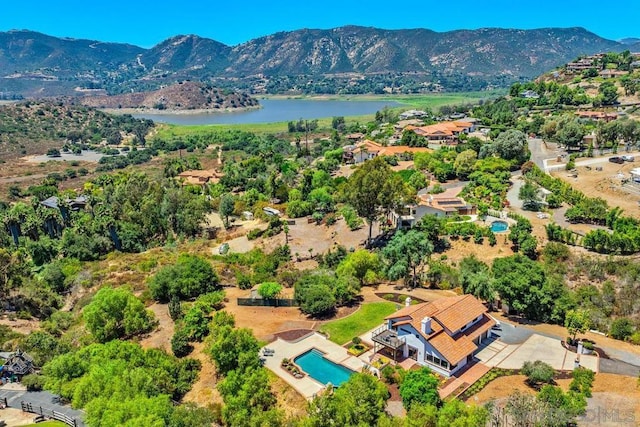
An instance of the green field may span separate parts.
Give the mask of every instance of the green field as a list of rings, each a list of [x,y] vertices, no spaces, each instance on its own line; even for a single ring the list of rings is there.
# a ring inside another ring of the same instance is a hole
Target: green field
[[[338,344],[343,345],[355,337],[361,335],[366,332],[383,323],[384,318],[394,312],[397,304],[389,302],[380,302],[378,303],[371,303],[363,304],[358,311],[347,317],[333,321],[327,323],[321,327],[320,331],[329,334],[329,339]]]

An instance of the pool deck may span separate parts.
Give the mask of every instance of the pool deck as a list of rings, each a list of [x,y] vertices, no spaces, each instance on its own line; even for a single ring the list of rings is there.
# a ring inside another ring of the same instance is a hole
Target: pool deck
[[[315,394],[323,390],[325,386],[307,375],[300,379],[296,378],[280,366],[283,358],[292,360],[311,349],[315,348],[324,353],[324,357],[336,363],[344,366],[356,372],[360,372],[365,364],[362,360],[349,354],[346,348],[332,342],[322,335],[318,333],[313,333],[296,341],[292,342],[285,341],[279,338],[275,341],[265,346],[275,352],[270,356],[262,356],[265,360],[264,366],[272,371],[299,392],[307,399],[313,398]]]

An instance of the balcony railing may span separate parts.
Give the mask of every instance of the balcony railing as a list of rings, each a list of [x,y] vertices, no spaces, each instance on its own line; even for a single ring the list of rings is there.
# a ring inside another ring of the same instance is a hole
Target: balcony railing
[[[383,346],[391,348],[395,350],[403,346],[405,343],[404,339],[398,337],[397,332],[392,329],[388,329],[386,325],[374,331],[372,335],[372,340],[377,343],[382,344]]]

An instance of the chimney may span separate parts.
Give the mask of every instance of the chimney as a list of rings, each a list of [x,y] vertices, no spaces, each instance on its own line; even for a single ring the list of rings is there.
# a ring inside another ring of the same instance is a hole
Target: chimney
[[[430,334],[432,331],[431,327],[431,323],[432,319],[429,317],[425,317],[421,322],[421,328],[422,332],[426,335]]]
[[[411,297],[407,297],[405,300],[405,307],[409,307],[410,306],[412,301]]]

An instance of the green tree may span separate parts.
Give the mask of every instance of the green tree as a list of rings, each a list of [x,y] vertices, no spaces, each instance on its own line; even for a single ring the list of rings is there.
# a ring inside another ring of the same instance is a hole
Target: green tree
[[[494,301],[496,296],[493,284],[493,278],[489,268],[484,262],[480,261],[474,255],[461,259],[460,266],[460,271],[462,279],[462,286],[464,293],[473,295],[479,299],[490,303]]]
[[[615,83],[610,81],[604,81],[598,89],[599,94],[602,104],[607,105],[611,105],[617,102],[618,96],[618,89]]]
[[[467,179],[468,175],[472,172],[474,167],[477,160],[477,155],[476,151],[472,150],[465,150],[457,155],[454,164],[454,169],[459,178],[463,180]]]
[[[523,163],[528,159],[529,154],[526,135],[520,131],[515,129],[511,129],[499,134],[497,138],[491,143],[483,146],[480,153],[480,158],[496,155],[501,158],[506,160],[513,161],[519,164]]]
[[[364,373],[356,373],[349,378],[349,380],[336,389],[331,388],[314,399],[310,404],[308,410],[308,418],[303,421],[302,425],[306,427],[322,427],[334,425],[338,426],[374,426],[384,414],[385,403],[389,394],[384,384],[371,375]]]
[[[246,328],[234,329],[230,326],[224,325],[222,326],[214,326],[212,330],[212,340],[208,348],[208,354],[214,362],[219,373],[225,375],[231,371],[240,367],[255,366],[259,365],[258,354],[259,346],[258,342],[253,335],[251,330]]]
[[[168,302],[173,296],[183,299],[193,298],[201,294],[212,292],[219,289],[219,280],[210,263],[205,259],[198,256],[187,254],[181,254],[178,258],[175,264],[166,266],[160,269],[149,281],[149,285],[153,298],[162,302]]]
[[[578,149],[582,147],[584,137],[586,133],[585,128],[577,119],[573,118],[573,119],[563,121],[559,124],[555,139],[560,145],[564,146],[567,150]]]
[[[375,281],[379,270],[380,262],[377,254],[369,252],[368,250],[360,249],[350,253],[341,261],[336,270],[336,271],[339,276],[348,275],[355,277],[359,281],[361,286]]]
[[[84,309],[83,316],[90,331],[99,342],[104,342],[119,338],[127,338],[150,331],[155,325],[153,313],[145,308],[143,303],[128,290],[124,288],[116,288],[104,287],[97,292],[90,303]]]
[[[613,338],[621,340],[625,340],[631,336],[634,331],[634,327],[632,322],[629,318],[625,317],[621,317],[614,320],[611,324],[609,332]]]
[[[262,298],[267,299],[273,299],[278,297],[284,288],[279,283],[273,282],[265,282],[260,284],[258,288],[258,293]]]
[[[586,332],[589,329],[591,321],[589,312],[585,310],[569,310],[565,315],[565,321],[564,325],[567,329],[569,334],[572,338],[574,342],[577,334]]]
[[[355,209],[357,213],[369,223],[368,244],[371,244],[373,223],[382,211],[388,211],[405,203],[408,199],[408,191],[401,177],[394,173],[382,157],[376,157],[357,168],[348,181],[344,191],[347,200]]]
[[[441,402],[438,390],[438,379],[428,368],[424,367],[419,370],[412,370],[406,373],[399,390],[403,401],[403,405],[406,409],[410,409],[413,404],[427,404],[439,407]]]
[[[392,280],[397,280],[404,277],[407,282],[410,275],[412,278],[411,283],[414,288],[417,284],[419,274],[418,270],[429,257],[433,251],[433,245],[429,240],[427,234],[414,229],[406,232],[401,231],[396,234],[382,251],[383,257],[386,261],[386,274]]]
[[[223,220],[225,228],[229,228],[229,216],[233,214],[235,206],[235,201],[234,197],[230,194],[223,194],[220,199],[219,209],[219,213]]]
[[[533,183],[531,181],[527,180],[521,187],[518,195],[519,199],[523,201],[523,208],[526,210],[537,211],[540,207],[540,199],[537,186]]]
[[[176,357],[182,357],[186,356],[191,353],[194,347],[190,344],[191,338],[190,340],[189,332],[183,327],[176,328],[173,336],[171,340],[171,349],[173,353]]]
[[[509,308],[524,315],[529,319],[546,320],[551,316],[555,302],[560,296],[563,289],[554,287],[552,283],[548,281],[542,266],[538,263],[520,254],[517,254],[509,257],[499,258],[493,262],[492,273],[494,280],[494,286],[502,301],[508,304]]]
[[[444,403],[438,414],[437,427],[462,427],[485,426],[489,418],[488,410],[486,408],[473,405],[468,405],[457,399],[453,399]]]

